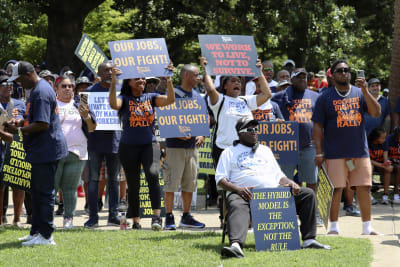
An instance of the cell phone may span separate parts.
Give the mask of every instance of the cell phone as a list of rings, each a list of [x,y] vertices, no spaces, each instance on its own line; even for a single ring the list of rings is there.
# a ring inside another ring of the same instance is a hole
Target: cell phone
[[[88,104],[88,94],[84,93],[81,93],[80,96],[80,100],[81,104],[87,106]]]
[[[357,78],[365,78],[365,74],[364,70],[358,70],[357,73]]]
[[[347,160],[346,162],[347,168],[348,166],[349,171],[353,171],[355,168],[355,164],[354,166],[353,160]]]

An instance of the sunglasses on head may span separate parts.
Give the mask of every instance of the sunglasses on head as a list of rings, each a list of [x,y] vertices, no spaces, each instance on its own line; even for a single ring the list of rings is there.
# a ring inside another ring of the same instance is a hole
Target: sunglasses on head
[[[335,73],[349,73],[350,72],[350,68],[337,68],[339,69],[335,69]]]
[[[257,132],[257,128],[255,127],[251,127],[247,128],[239,130],[239,133],[252,133]]]
[[[61,88],[73,88],[73,85],[71,84],[63,84],[62,83]]]
[[[263,68],[264,71],[273,71],[275,69],[271,68]]]
[[[13,82],[3,82],[2,81],[1,86],[5,87],[8,86],[12,86],[13,84]]]

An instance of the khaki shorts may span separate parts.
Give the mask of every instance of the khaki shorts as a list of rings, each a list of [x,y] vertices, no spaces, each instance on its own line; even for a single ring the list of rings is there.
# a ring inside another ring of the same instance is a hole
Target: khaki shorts
[[[166,148],[166,158],[164,166],[164,192],[178,192],[180,186],[182,191],[189,192],[195,192],[197,187],[197,177],[198,157],[198,153],[197,149],[187,148]]]
[[[370,158],[352,158],[355,169],[350,172],[347,166],[346,161],[351,159],[326,159],[325,164],[326,171],[335,189],[336,188],[345,188],[347,184],[352,188],[359,186],[372,186],[372,171],[371,167]]]

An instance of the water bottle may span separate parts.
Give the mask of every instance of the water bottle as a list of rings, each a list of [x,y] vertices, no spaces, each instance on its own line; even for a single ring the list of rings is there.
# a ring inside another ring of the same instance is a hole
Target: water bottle
[[[125,212],[123,212],[121,213],[120,222],[120,230],[127,230],[127,221]]]

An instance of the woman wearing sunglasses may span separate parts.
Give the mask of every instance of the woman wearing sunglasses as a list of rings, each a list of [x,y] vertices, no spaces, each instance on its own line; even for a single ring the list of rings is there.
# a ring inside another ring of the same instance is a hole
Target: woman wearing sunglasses
[[[26,109],[25,104],[21,101],[11,98],[13,91],[13,82],[8,82],[7,79],[9,78],[6,72],[0,74],[0,114],[4,113],[16,124],[23,124],[23,115]],[[22,205],[24,201],[25,192],[22,190],[13,187],[13,196],[14,214],[13,225],[19,227],[20,227],[20,214],[22,209]],[[0,169],[3,165],[4,154],[7,147],[9,143],[11,143],[13,138],[12,135],[0,129],[0,140],[6,141],[7,145],[6,146],[0,145]],[[6,187],[3,185],[0,179],[0,225],[2,224],[3,210],[3,203],[4,195]],[[8,194],[5,195],[8,197]]]
[[[89,132],[93,132],[96,127],[95,119],[93,113],[89,112],[88,105],[83,104],[79,104],[79,97],[74,101],[74,89],[75,85],[69,76],[62,76],[56,85],[57,103],[62,130],[66,139],[69,151],[68,156],[59,161],[55,177],[55,190],[61,189],[63,194],[64,210],[64,228],[69,229],[73,228],[73,218],[75,211],[77,199],[77,189],[82,172],[88,158],[87,143],[87,137]]]
[[[128,185],[128,209],[127,218],[133,218],[133,229],[141,229],[140,220],[140,203],[139,199],[140,179],[140,171],[142,166],[149,186],[149,191],[153,215],[151,224],[153,230],[161,230],[162,222],[160,215],[161,207],[161,191],[159,183],[159,170],[160,150],[154,134],[155,107],[160,107],[169,105],[175,102],[175,95],[171,77],[167,77],[167,95],[160,95],[157,93],[144,93],[146,82],[145,78],[124,79],[120,94],[117,98],[116,91],[116,85],[117,75],[121,75],[122,71],[114,67],[112,68],[112,80],[109,95],[109,100],[111,108],[118,110],[118,114],[122,125],[122,133],[119,148],[119,155],[121,163],[125,172]],[[171,63],[167,68],[172,71],[173,67]]]

